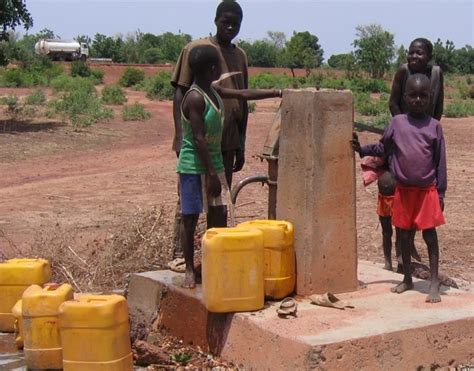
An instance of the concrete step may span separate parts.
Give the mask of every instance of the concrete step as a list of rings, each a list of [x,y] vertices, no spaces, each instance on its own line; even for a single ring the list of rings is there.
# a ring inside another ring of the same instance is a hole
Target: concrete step
[[[446,366],[474,363],[474,293],[442,287],[442,303],[432,304],[424,303],[429,285],[427,281],[415,280],[414,290],[400,294],[392,294],[389,289],[400,281],[403,276],[382,269],[380,265],[361,261],[358,267],[358,277],[362,288],[355,292],[337,295],[342,299],[351,302],[355,308],[342,310],[311,305],[308,299],[298,298],[298,313],[296,318],[282,319],[275,314],[278,303],[268,302],[263,310],[247,313],[214,314],[207,311],[202,302],[201,285],[192,290],[180,288],[184,275],[168,271],[159,271],[134,274],[130,280],[128,302],[133,324],[143,323],[146,327],[154,320],[154,325],[170,334],[245,368],[278,370],[331,369],[347,368],[365,370],[381,369],[390,370],[429,368],[433,365]]]

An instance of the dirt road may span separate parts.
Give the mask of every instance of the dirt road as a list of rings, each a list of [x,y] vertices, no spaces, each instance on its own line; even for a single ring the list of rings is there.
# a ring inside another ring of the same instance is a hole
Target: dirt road
[[[116,118],[107,123],[97,124],[81,132],[75,132],[68,126],[53,122],[35,121],[27,123],[19,123],[5,132],[0,131],[0,233],[0,251],[8,255],[12,252],[11,243],[26,251],[38,236],[60,228],[74,231],[77,243],[85,246],[92,240],[99,241],[116,232],[116,227],[138,209],[162,204],[174,205],[176,198],[175,154],[170,150],[173,129],[171,103],[146,100],[142,92],[128,91],[129,102],[140,100],[153,115],[147,122],[123,122],[120,109],[116,109]],[[458,278],[474,281],[474,216],[472,194],[474,159],[474,150],[471,144],[474,117],[463,119],[443,119],[448,149],[449,186],[446,202],[447,225],[439,229],[442,270]],[[361,258],[382,262],[381,239],[375,212],[376,186],[364,189],[358,175],[357,182],[358,231],[359,253]],[[257,111],[250,116],[245,170],[235,175],[236,181],[247,175],[266,172],[266,164],[255,157],[260,151],[278,105],[277,99],[257,103]],[[236,221],[266,216],[267,190],[259,185],[253,185],[246,188],[239,197]],[[361,134],[361,141],[378,140],[375,134]],[[427,262],[424,244],[418,241],[420,251]],[[8,90],[0,88],[0,95],[4,95]],[[23,89],[16,94],[24,94],[28,91]]]

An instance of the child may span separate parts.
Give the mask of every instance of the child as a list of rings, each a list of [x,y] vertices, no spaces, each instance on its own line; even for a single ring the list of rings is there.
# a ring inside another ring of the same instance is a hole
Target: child
[[[221,140],[223,127],[224,109],[221,97],[247,100],[252,99],[261,99],[273,97],[281,97],[281,90],[239,90],[220,87],[211,83],[221,77],[221,71],[217,49],[211,45],[202,45],[192,48],[189,57],[189,65],[194,77],[194,82],[184,97],[181,106],[181,118],[183,130],[183,140],[177,166],[177,171],[179,175],[182,218],[183,222],[181,228],[181,243],[184,253],[186,269],[183,287],[188,288],[194,288],[196,283],[196,276],[193,263],[194,253],[194,234],[199,215],[205,206],[207,213],[208,228],[215,227],[225,227],[227,219],[226,201],[229,197],[221,149]]]
[[[422,230],[423,238],[428,248],[431,276],[430,290],[425,302],[433,303],[441,301],[439,290],[438,268],[439,252],[436,227],[445,223],[443,214],[444,204],[444,196],[447,185],[445,143],[441,125],[439,121],[433,118],[427,113],[430,103],[430,80],[426,75],[417,73],[408,77],[405,88],[404,100],[409,114],[396,115],[385,132],[379,143],[361,147],[357,135],[353,133],[352,147],[361,157],[374,156],[379,157],[391,155],[390,170],[397,182],[393,204],[392,223],[400,232],[401,251],[403,264],[404,278],[402,282],[393,288],[391,292],[400,293],[413,288],[411,273],[410,239],[414,230]]]
[[[440,121],[443,111],[443,102],[444,98],[443,77],[441,69],[437,66],[428,65],[432,58],[433,45],[430,41],[424,38],[417,38],[410,43],[407,59],[407,63],[401,66],[395,75],[392,86],[389,105],[392,116],[409,112],[404,97],[407,79],[412,75],[418,73],[426,75],[430,80],[430,102],[427,113],[437,120]],[[392,238],[393,233],[391,224],[395,182],[392,174],[387,173],[378,179],[378,187],[379,191],[377,211],[382,228],[385,263],[385,269],[392,270],[391,256]],[[396,231],[396,254],[398,262],[397,272],[401,272],[402,266],[400,263],[400,239],[399,232]],[[414,244],[415,232],[414,230],[410,239],[412,257],[419,261],[421,261]]]

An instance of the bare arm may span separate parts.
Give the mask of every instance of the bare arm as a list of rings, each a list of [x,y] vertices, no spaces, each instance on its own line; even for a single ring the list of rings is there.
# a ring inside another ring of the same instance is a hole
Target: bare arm
[[[443,74],[441,68],[439,72],[439,77],[440,91],[438,95],[438,98],[436,103],[433,117],[439,121],[440,121],[443,113],[444,107],[444,79]]]
[[[406,74],[406,68],[400,67],[396,73],[393,80],[390,97],[389,102],[389,108],[392,115],[393,116],[403,113],[401,109],[400,103],[402,98],[403,91],[402,93],[402,87]]]
[[[216,84],[212,84],[214,88],[222,98],[233,98],[247,100],[259,100],[269,98],[278,97],[282,97],[282,90],[276,89],[237,89],[225,88],[220,86]]]
[[[177,85],[175,89],[173,100],[173,116],[174,122],[175,134],[173,142],[173,148],[178,154],[181,149],[182,143],[182,139],[181,114],[181,106],[184,96],[188,89],[182,86]]]

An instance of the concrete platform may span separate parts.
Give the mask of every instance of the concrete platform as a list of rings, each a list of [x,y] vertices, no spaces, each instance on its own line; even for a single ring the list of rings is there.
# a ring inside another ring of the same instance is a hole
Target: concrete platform
[[[298,314],[296,318],[281,319],[275,312],[278,303],[268,302],[263,310],[250,313],[215,314],[207,312],[201,301],[202,295],[200,286],[193,290],[180,289],[183,275],[168,271],[147,272],[133,275],[130,282],[128,298],[133,324],[154,321],[155,325],[169,333],[248,369],[294,370],[315,369],[334,370],[339,369],[384,370],[416,369],[421,370],[439,366],[474,365],[474,293],[443,287],[442,302],[437,304],[428,304],[424,302],[428,289],[428,282],[415,279],[415,290],[398,295],[390,292],[390,288],[401,280],[401,275],[383,270],[381,266],[367,262],[360,262],[358,275],[362,288],[355,292],[337,295],[342,299],[350,301],[356,308],[343,310],[314,306],[306,299],[298,299]]]

